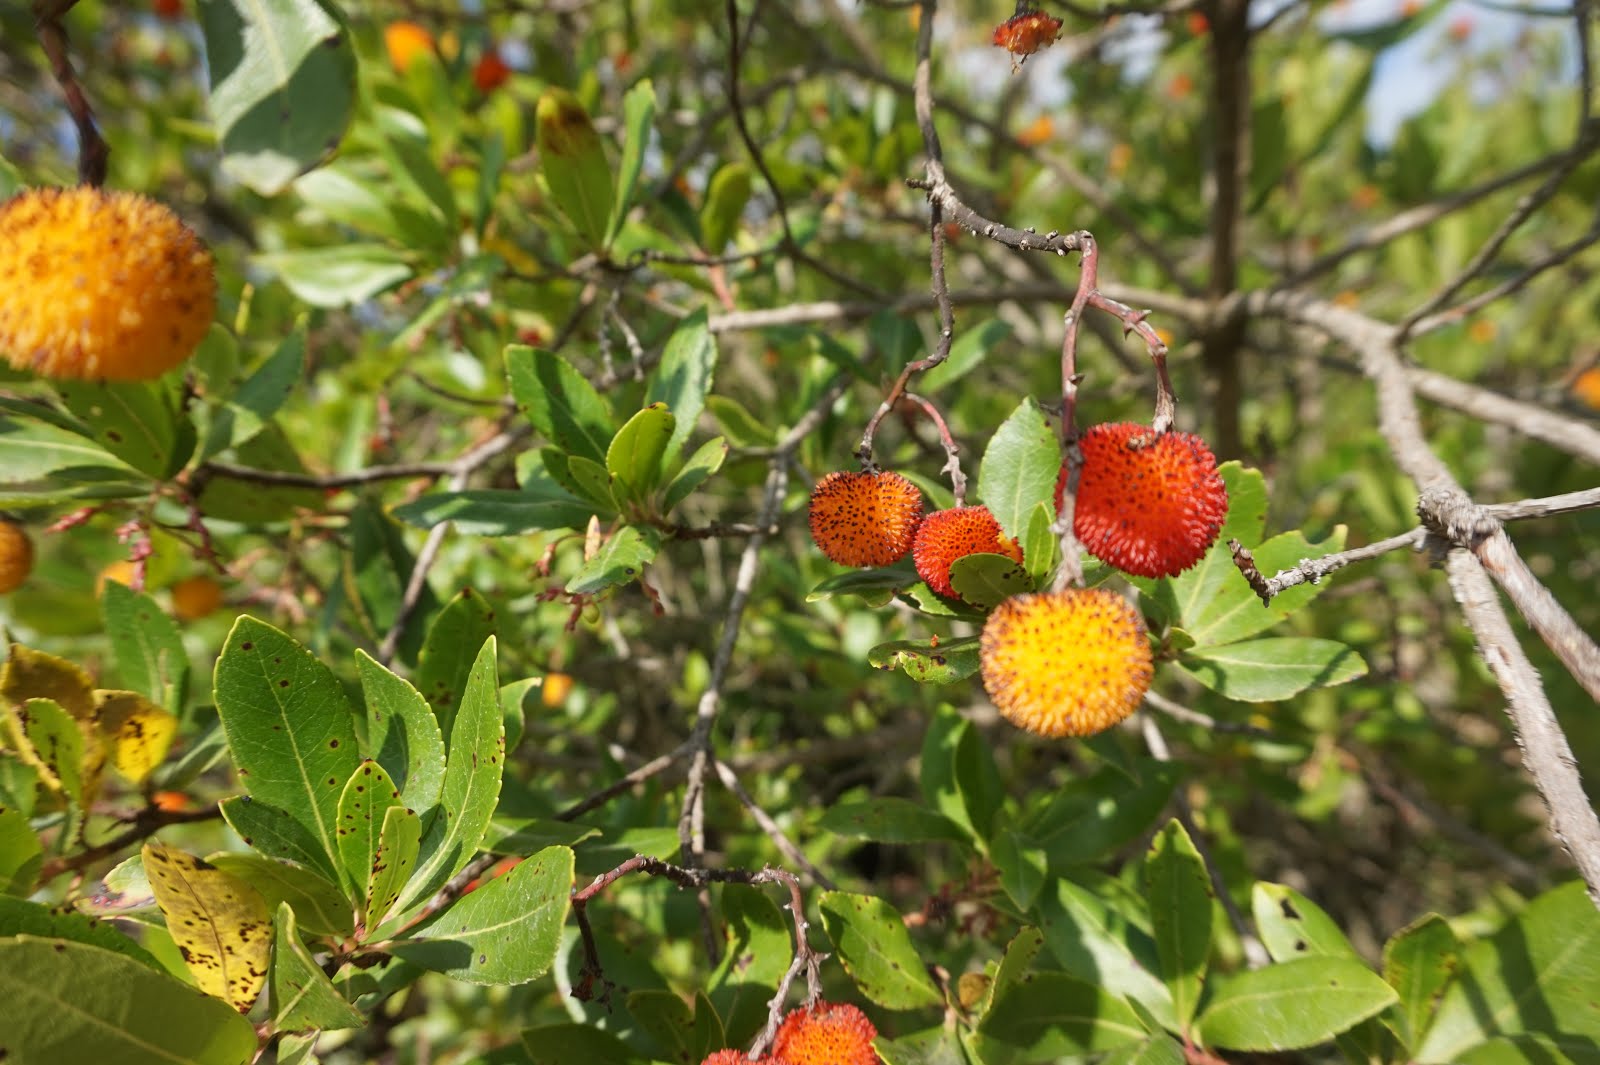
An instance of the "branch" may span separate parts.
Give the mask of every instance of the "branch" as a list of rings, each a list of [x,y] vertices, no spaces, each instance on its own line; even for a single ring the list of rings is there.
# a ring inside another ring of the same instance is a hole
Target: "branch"
[[[1364,546],[1303,561],[1293,567],[1281,570],[1269,579],[1261,574],[1249,549],[1244,547],[1238,539],[1229,539],[1228,544],[1236,567],[1265,606],[1269,604],[1275,596],[1290,588],[1307,583],[1317,584],[1328,575],[1351,564],[1377,557],[1392,551],[1408,547],[1419,550],[1427,536],[1426,530],[1419,527],[1408,532]]]
[[[37,881],[42,885],[65,873],[79,871],[98,861],[114,856],[130,845],[148,838],[165,827],[214,820],[221,816],[219,808],[214,804],[204,809],[192,811],[168,811],[153,805],[144,806],[133,815],[130,827],[110,839],[71,855],[51,859],[41,867]]]
[[[97,128],[87,96],[77,78],[69,56],[67,35],[62,20],[75,4],[77,0],[33,0],[36,33],[51,65],[52,71],[65,96],[68,110],[78,133],[79,145],[78,175],[81,184],[97,187],[103,185],[108,171],[109,147]]]

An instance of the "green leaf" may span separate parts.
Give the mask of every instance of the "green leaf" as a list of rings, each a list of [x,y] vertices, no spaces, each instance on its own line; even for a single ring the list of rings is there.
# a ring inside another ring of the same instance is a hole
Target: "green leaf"
[[[942,642],[936,647],[925,641],[894,641],[877,645],[868,651],[868,661],[876,668],[888,670],[899,669],[920,683],[949,684],[963,680],[977,672],[979,667],[978,637],[969,637]]]
[[[432,158],[428,125],[410,111],[389,107],[378,107],[375,113],[378,127],[385,135],[379,144],[380,151],[389,163],[388,173],[415,191],[433,225],[427,227],[444,239],[454,229],[459,212],[451,186]]]
[[[767,1005],[793,958],[792,928],[789,920],[763,890],[750,885],[728,884],[721,888],[718,907],[726,929],[726,949],[709,982],[711,1001],[723,1022],[727,1040],[746,1044],[767,1019]]]
[[[1171,992],[1155,973],[1159,963],[1154,942],[1129,920],[1126,910],[1133,908],[1133,900],[1114,907],[1115,895],[1107,881],[1097,881],[1097,891],[1063,878],[1055,880],[1041,895],[1036,912],[1048,948],[1062,968],[1078,978],[1099,983],[1109,991],[1138,1003],[1166,1028],[1177,1028]]]
[[[273,353],[226,400],[224,405],[213,412],[202,457],[209,457],[229,448],[238,446],[257,435],[282,407],[304,376],[305,348],[304,326],[297,328],[281,341]]]
[[[709,329],[707,310],[699,308],[681,321],[667,342],[659,364],[651,377],[646,397],[646,403],[664,403],[677,419],[665,452],[666,462],[670,463],[681,451],[695,428],[711,390],[718,354],[716,339]]]
[[[340,682],[327,667],[284,633],[249,616],[240,617],[229,634],[215,670],[215,702],[243,783],[253,798],[289,813],[305,827],[323,856],[311,865],[330,874],[336,867],[338,806],[343,787],[361,760],[354,731],[354,717]]]
[[[232,1007],[120,953],[82,943],[24,935],[0,940],[0,1000],[6,1003],[5,1047],[15,1062],[62,1062],[62,1047],[69,1047],[72,1060],[130,1065],[240,1065],[254,1055],[258,1044],[253,1024]]]
[[[1579,1063],[1590,1065],[1600,1057],[1593,1041],[1574,1036],[1529,1034],[1512,1037],[1499,1037],[1477,1045],[1454,1058],[1454,1065],[1572,1065]]]
[[[1062,972],[1040,972],[1006,990],[978,1025],[976,1045],[984,1062],[999,1065],[1015,1061],[1033,1062],[1100,1053],[1147,1038],[1148,1033],[1131,1007],[1114,992]]]
[[[1144,861],[1143,878],[1162,976],[1171,991],[1179,1031],[1187,1031],[1197,1005],[1206,972],[1210,948],[1214,892],[1205,865],[1183,825],[1174,819],[1158,832]]]
[[[1220,982],[1198,1021],[1199,1038],[1205,1046],[1247,1051],[1276,1051],[1297,1049],[1327,1042],[1398,1001],[1394,991],[1359,960],[1324,956],[1303,958],[1239,974]]]
[[[63,940],[92,945],[124,955],[156,971],[164,971],[159,961],[143,947],[107,923],[67,910],[55,910],[36,902],[0,895],[0,938],[23,935]],[[0,820],[14,811],[0,812]]]
[[[445,750],[439,724],[427,701],[411,684],[400,678],[359,648],[356,657],[367,713],[366,751],[375,758],[399,788],[404,805],[427,812],[437,804],[445,769]],[[439,655],[439,649],[425,640],[423,654]],[[437,618],[428,635],[440,630]],[[462,599],[459,594],[452,607]]]
[[[951,564],[949,574],[952,587],[963,600],[981,609],[991,608],[1009,597],[1032,590],[1033,583],[1024,567],[1005,555],[979,552],[959,557]]]
[[[986,1016],[996,1000],[1009,989],[1024,979],[1031,970],[1033,962],[1044,946],[1044,936],[1037,927],[1023,926],[1008,944],[986,987],[982,998],[976,1006],[975,1013],[979,1020]]]
[[[0,417],[0,485],[21,485],[51,476],[70,477],[81,474],[133,476],[133,470],[91,439],[77,432],[39,420],[6,417]]]
[[[807,595],[806,602],[814,602],[827,599],[837,595],[856,595],[867,599],[869,603],[879,605],[886,604],[893,594],[918,583],[918,577],[910,565],[903,563],[891,567],[853,570],[831,576],[818,583]]]
[[[456,720],[449,737],[449,754],[441,795],[441,815],[431,822],[421,843],[419,863],[395,907],[399,912],[432,895],[471,860],[485,835],[499,796],[503,774],[504,734],[498,699],[495,638],[490,637],[480,650],[468,676]],[[508,964],[507,959],[496,959],[496,965]]]
[[[691,1063],[700,1061],[713,1052],[724,1047],[727,1042],[721,1019],[703,991],[697,993],[693,1010],[675,991],[657,990],[634,991],[626,997],[628,1011],[641,1028],[650,1035],[663,1050],[658,1059]]]
[[[982,363],[989,351],[1010,337],[1014,331],[1010,323],[998,318],[991,318],[974,327],[961,330],[953,342],[948,356],[945,361],[929,370],[918,378],[915,389],[925,395],[932,395],[965,376]]]
[[[449,742],[457,708],[472,669],[486,641],[497,634],[496,611],[487,599],[470,588],[464,588],[441,609],[429,626],[418,660],[416,687],[430,708],[441,735],[441,744]],[[434,802],[423,803],[419,801],[410,804],[425,813]]]
[[[209,108],[223,150],[223,166],[232,178],[269,197],[334,152],[351,118],[356,93],[356,60],[348,33],[335,9],[319,0],[202,0],[200,13],[210,80]]]
[[[1008,828],[998,828],[990,839],[989,854],[1000,875],[1001,886],[1020,912],[1030,910],[1049,876],[1047,852],[1032,840]]]
[[[1444,989],[1460,966],[1461,945],[1450,925],[1440,915],[1429,913],[1395,934],[1385,945],[1383,956],[1383,977],[1399,994],[1399,1011],[1403,1026],[1400,1037],[1408,1048],[1416,1048],[1432,1020]]]
[[[1320,907],[1295,890],[1280,884],[1257,881],[1252,891],[1252,914],[1264,946],[1275,961],[1283,962],[1306,956],[1360,957],[1338,926]]]
[[[735,446],[748,448],[769,447],[776,443],[777,435],[775,427],[759,419],[733,398],[718,394],[711,394],[706,397],[706,407]]]
[[[484,884],[462,898],[435,919],[419,928],[412,938],[394,943],[391,952],[413,963],[470,983],[504,985],[526,983],[543,975],[555,960],[567,914],[574,873],[574,853],[566,847],[551,847],[519,863],[511,871]]]
[[[614,586],[627,583],[639,577],[645,566],[655,558],[659,545],[659,534],[652,529],[644,529],[634,526],[623,526],[604,541],[594,557],[585,562],[567,583],[565,591],[570,595],[592,594]]]
[[[656,106],[656,100],[651,81],[643,78],[625,94],[623,103],[625,138],[616,178],[615,206],[607,232],[605,243],[609,246],[614,243],[630,208],[649,142]]]
[[[1225,486],[1229,509],[1218,539],[1225,546],[1230,538],[1238,538],[1245,547],[1252,548],[1259,544],[1264,533],[1268,500],[1265,478],[1260,470],[1243,466],[1237,459],[1220,464],[1218,470]]]
[[[716,171],[707,187],[706,198],[699,217],[702,245],[711,256],[720,256],[737,232],[740,219],[753,190],[753,178],[750,166],[739,159],[726,163]]]
[[[1165,1033],[1156,1033],[1138,1043],[1128,1044],[1115,1050],[1100,1060],[1100,1065],[1183,1065],[1187,1061],[1182,1045]]]
[[[575,486],[579,496],[589,501],[592,512],[608,517],[617,510],[617,498],[613,485],[613,477],[604,465],[580,455],[564,456],[567,475]],[[546,455],[547,465],[553,456]]]
[[[282,903],[292,907],[306,932],[313,935],[349,936],[355,928],[353,911],[348,898],[335,884],[306,866],[253,853],[225,851],[210,855],[205,859],[215,867],[251,885],[274,910]]]
[[[400,252],[382,244],[346,243],[263,254],[257,257],[259,264],[276,274],[300,300],[317,307],[334,308],[363,303],[413,276],[412,268]],[[231,3],[235,0],[206,0],[211,4]]]
[[[614,1035],[588,1024],[575,1022],[549,1025],[526,1029],[522,1033],[522,1044],[533,1065],[570,1065],[575,1062],[603,1062],[607,1065],[643,1065],[644,1060]]]
[[[288,903],[279,903],[276,913],[276,930],[269,981],[274,1023],[279,1030],[290,1031],[310,1029],[331,1030],[364,1027],[366,1017],[346,1001],[300,940],[294,912]]]
[[[224,819],[246,844],[261,854],[294,862],[315,870],[336,881],[339,875],[332,857],[324,851],[318,840],[291,813],[247,796],[236,796],[220,802],[219,809]]]
[[[535,531],[561,529],[583,529],[596,507],[548,484],[534,491],[478,490],[433,493],[394,508],[391,513],[398,520],[425,529],[448,522],[454,523],[457,532],[470,536],[515,536]]]
[[[829,807],[818,821],[820,827],[844,837],[893,844],[903,844],[941,840],[964,841],[966,837],[961,828],[946,818],[906,799],[891,797],[883,797]]]
[[[836,948],[841,963],[867,999],[890,1009],[914,1009],[942,1004],[943,997],[925,970],[898,911],[884,899],[829,890],[820,896],[819,907],[826,931]]]
[[[130,381],[57,381],[55,387],[65,407],[90,428],[96,441],[107,451],[135,469],[160,480],[171,474],[178,440],[178,414],[171,390],[160,382]]]
[[[53,699],[29,698],[18,711],[23,736],[39,761],[34,766],[41,771],[42,783],[48,786],[53,779],[58,785],[57,791],[78,811],[82,811],[92,799],[98,783],[96,765],[86,765],[84,735],[73,716]],[[68,828],[68,838],[75,837],[80,826],[75,823]]]
[[[1197,566],[1173,580],[1173,592],[1180,607],[1181,623],[1199,645],[1217,645],[1233,643],[1271,628],[1318,596],[1325,585],[1307,583],[1288,589],[1264,606],[1237,571],[1225,540],[1219,540]],[[1266,578],[1307,559],[1343,549],[1345,529],[1341,526],[1327,539],[1313,546],[1298,532],[1284,533],[1256,546],[1252,553],[1259,569]]]
[[[609,445],[606,456],[606,468],[614,479],[616,496],[620,502],[644,503],[660,481],[664,461],[676,423],[675,417],[665,404],[655,403],[640,410],[622,426]]]
[[[569,91],[550,86],[539,99],[536,109],[536,136],[542,170],[552,200],[591,247],[600,249],[608,231],[614,205],[613,178],[600,138],[582,105]]]
[[[1415,1055],[1420,1063],[1452,1062],[1467,1048],[1497,1036],[1516,1036],[1525,1033],[1560,1033],[1592,1042],[1600,1038],[1600,1015],[1593,1006],[1600,997],[1600,914],[1589,899],[1581,882],[1574,881],[1539,896],[1495,935],[1469,944],[1461,953],[1455,979],[1446,988],[1432,1024]],[[1584,1059],[1594,1060],[1592,1048]]]
[[[1050,506],[1042,502],[1035,505],[1029,516],[1023,547],[1023,565],[1032,587],[1036,589],[1042,588],[1046,579],[1054,569],[1058,558],[1060,540],[1052,528],[1055,516]]]
[[[977,495],[997,519],[1006,535],[1014,540],[1024,537],[1032,510],[1039,502],[1053,507],[1053,492],[1062,462],[1058,439],[1047,425],[1037,404],[1030,398],[1024,400],[999,428],[991,439],[980,463]]]
[[[1003,799],[1004,793],[992,755],[972,724],[948,707],[942,707],[931,723],[922,748],[920,783],[928,806],[964,828],[980,846],[987,840],[990,825]]]
[[[610,410],[604,399],[582,375],[559,355],[541,348],[512,345],[505,350],[505,360],[513,396],[534,427],[548,440],[568,453],[585,457],[597,463],[604,461],[606,449],[615,432]]]
[[[669,514],[691,494],[696,488],[719,470],[728,456],[729,448],[725,437],[717,436],[706,442],[694,452],[668,484],[664,492],[661,510],[661,514]]]
[[[386,811],[373,860],[365,881],[365,922],[370,928],[379,925],[388,917],[414,871],[420,848],[422,821],[412,809],[394,805]]]
[[[874,1043],[874,1047],[886,1065],[968,1065],[969,1060],[962,1047],[960,1035],[953,1029],[947,1029],[943,1025],[891,1039],[880,1036]]]
[[[344,882],[358,897],[364,894],[379,846],[379,835],[384,825],[384,819],[391,808],[403,807],[398,789],[379,763],[369,759],[357,766],[342,792],[338,810],[337,830],[340,862],[344,873]]]
[[[1367,666],[1354,649],[1336,641],[1299,637],[1274,637],[1185,652],[1174,664],[1207,687],[1231,699],[1243,701],[1273,701],[1286,699],[1309,688],[1338,685],[1366,674]]]
[[[1175,762],[1138,761],[1136,778],[1131,778],[1119,767],[1103,767],[1089,776],[1075,779],[1056,791],[1047,803],[1035,808],[1024,820],[1024,827],[1049,853],[1052,868],[1059,872],[1074,866],[1096,863],[1147,833],[1170,799],[1174,788],[1183,775],[1183,768]]]
[[[189,670],[189,662],[177,627],[162,609],[146,594],[134,591],[119,582],[107,581],[101,591],[101,609],[105,630],[115,656],[119,676],[124,686],[143,695],[170,712],[180,714],[184,708]]]
[[[32,893],[33,887],[44,860],[43,849],[38,837],[22,812],[14,809],[0,809],[0,895],[11,894],[26,896]]]

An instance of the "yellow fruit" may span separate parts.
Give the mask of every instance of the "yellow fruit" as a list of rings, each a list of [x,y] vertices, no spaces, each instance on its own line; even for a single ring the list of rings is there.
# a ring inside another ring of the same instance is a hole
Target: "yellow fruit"
[[[0,520],[0,594],[5,594],[14,590],[24,582],[32,569],[34,554],[31,541],[20,525],[6,520]]]
[[[1059,592],[1017,595],[1001,602],[986,620],[979,645],[983,685],[1003,718],[1026,730],[1047,737],[1094,735],[1124,720],[1139,706],[1149,688],[1153,670],[1151,650],[1142,618],[1125,599],[1106,589],[1069,589]]]
[[[213,318],[217,290],[211,254],[197,236],[169,208],[136,194],[79,187],[26,190],[0,205],[0,352],[12,366],[52,378],[142,380],[156,378],[189,358],[205,335]]]
[[[561,706],[566,700],[574,684],[574,678],[568,674],[557,672],[551,672],[544,677],[541,688],[541,700],[543,705],[548,708],[555,708]]]
[[[417,57],[433,49],[435,40],[427,29],[413,22],[397,21],[386,26],[384,32],[385,45],[392,65],[403,74]]]
[[[95,590],[97,596],[102,594],[105,586],[109,581],[129,587],[133,586],[136,570],[135,563],[125,559],[113,562],[104,567],[96,577]]]
[[[177,582],[170,588],[173,613],[179,620],[192,621],[205,617],[215,612],[223,604],[223,590],[215,580],[205,575],[197,575]]]

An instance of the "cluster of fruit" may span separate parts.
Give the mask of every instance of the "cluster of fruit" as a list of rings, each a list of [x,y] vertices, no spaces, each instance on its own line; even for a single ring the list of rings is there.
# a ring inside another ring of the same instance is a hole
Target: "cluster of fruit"
[[[1002,715],[1021,728],[1049,737],[1092,735],[1120,722],[1138,707],[1148,689],[1153,667],[1150,642],[1141,616],[1125,598],[1106,588],[1066,588],[1005,598],[987,615],[980,641],[980,668],[984,686]],[[1095,425],[1079,437],[1082,462],[1073,510],[1073,533],[1090,555],[1130,575],[1151,578],[1174,576],[1198,562],[1217,539],[1228,511],[1227,493],[1213,454],[1200,437],[1178,431],[1159,432],[1131,422]],[[811,537],[830,560],[853,567],[886,567],[911,554],[919,577],[939,596],[960,598],[949,576],[956,560],[975,553],[993,553],[1022,562],[1022,550],[984,506],[964,506],[924,516],[921,492],[906,478],[894,472],[834,472],[817,482],[810,503]],[[1064,465],[1056,487],[1056,508],[1063,509],[1069,469]]]
[[[761,1060],[772,1065],[881,1065],[880,1059],[872,1044],[878,1033],[868,1018],[856,1006],[820,1001],[811,1007],[797,1009],[787,1014],[777,1032],[770,1053]],[[727,1049],[716,1052],[704,1059],[701,1065],[746,1065],[755,1061],[741,1050]]]

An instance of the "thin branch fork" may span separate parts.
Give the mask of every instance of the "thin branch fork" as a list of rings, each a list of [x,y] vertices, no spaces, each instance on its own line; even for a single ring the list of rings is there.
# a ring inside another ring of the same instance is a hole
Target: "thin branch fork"
[[[820,965],[829,955],[811,949],[803,893],[798,878],[785,870],[768,867],[758,870],[693,868],[675,865],[650,856],[637,855],[595,878],[590,884],[571,893],[571,905],[585,951],[585,961],[572,995],[586,1002],[593,998],[596,980],[602,984],[601,1001],[605,1001],[614,986],[605,979],[586,906],[598,895],[626,875],[636,872],[668,879],[679,887],[703,891],[713,883],[736,883],[754,886],[777,883],[788,887],[795,945],[794,958],[781,980],[775,996],[768,1002],[769,1020],[748,1053],[757,1058],[772,1042],[783,1016],[785,1003],[795,979],[804,971],[807,982],[807,1007],[815,1003],[821,996]]]

